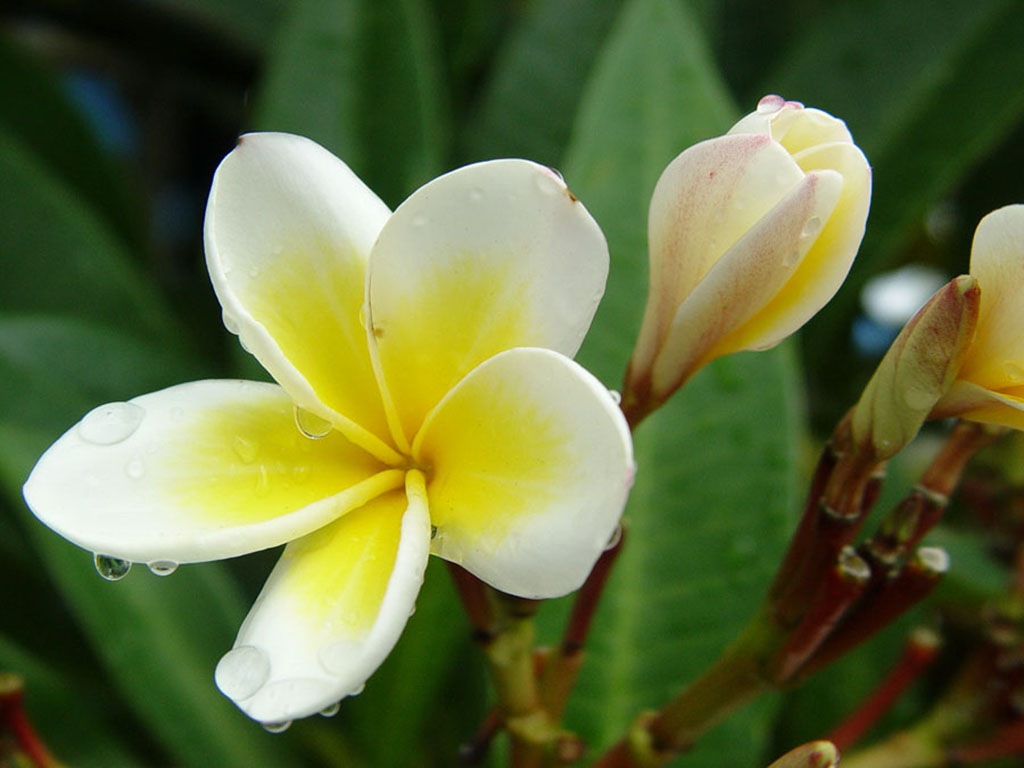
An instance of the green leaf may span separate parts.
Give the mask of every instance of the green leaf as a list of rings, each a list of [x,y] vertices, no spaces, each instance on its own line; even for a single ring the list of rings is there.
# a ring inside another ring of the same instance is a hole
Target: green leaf
[[[790,348],[739,355],[713,363],[634,435],[638,473],[628,509],[629,538],[599,606],[579,687],[569,704],[568,727],[579,729],[592,746],[601,747],[618,738],[642,709],[660,706],[711,663],[753,614],[784,547],[796,505],[797,381]],[[608,383],[616,382],[625,368],[639,324],[646,288],[646,215],[651,192],[664,166],[690,143],[724,132],[737,115],[709,56],[700,29],[686,5],[666,0],[631,0],[622,13],[594,70],[564,167],[569,185],[605,229],[613,258],[608,291],[579,359]],[[685,759],[691,766],[755,765],[767,745],[771,700],[744,710],[707,737]]]
[[[447,146],[447,129],[436,28],[424,0],[298,0],[272,47],[254,121],[256,129],[293,132],[312,138],[343,159],[386,202],[393,205],[442,170]]]
[[[137,196],[133,197],[127,184],[125,170],[109,158],[78,111],[70,104],[55,75],[6,36],[0,35],[0,102],[4,107],[0,114],[0,126],[30,149],[40,163],[83,198],[91,201],[96,207],[96,214],[120,237],[137,246],[143,241],[142,213]]]
[[[495,58],[493,70],[476,111],[463,135],[465,139],[465,154],[472,159],[499,157],[522,157],[551,165],[560,162],[570,137],[573,119],[586,80],[598,51],[622,5],[621,0],[594,3],[587,0],[552,0],[529,5]]]
[[[0,417],[0,486],[17,509],[26,534],[35,547],[40,562],[59,589],[114,684],[170,755],[184,765],[290,765],[284,745],[244,717],[213,687],[212,671],[220,655],[229,648],[247,607],[221,563],[185,566],[171,578],[160,579],[142,570],[113,585],[97,577],[89,555],[40,525],[20,503],[20,488],[34,461],[60,431],[82,415],[82,406],[141,392],[168,376],[167,362],[160,366],[161,356],[166,354],[116,332],[63,321],[9,320],[0,322],[0,400],[10,405]]]
[[[152,338],[179,339],[178,327],[162,298],[131,263],[120,241],[74,191],[50,172],[18,139],[0,129],[0,264],[0,304],[6,313],[50,313],[108,323]]]

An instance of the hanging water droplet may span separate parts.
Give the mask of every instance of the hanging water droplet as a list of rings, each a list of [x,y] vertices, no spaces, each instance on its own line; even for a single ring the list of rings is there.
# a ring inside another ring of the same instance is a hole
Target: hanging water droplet
[[[94,556],[94,564],[99,575],[103,578],[109,581],[117,581],[125,577],[130,571],[132,564],[130,561],[124,560],[107,555],[96,553]]]
[[[1005,361],[1003,367],[1004,371],[1006,375],[1012,383],[1019,383],[1024,381],[1024,368],[1018,363],[1011,361]]]
[[[365,303],[360,306],[358,314],[358,319],[361,326],[365,329],[367,328],[367,306]]]
[[[351,696],[357,696],[361,694],[365,689],[365,682],[356,686],[348,695]]]
[[[128,476],[133,479],[139,479],[143,477],[145,473],[145,465],[143,459],[140,457],[135,457],[128,462],[125,466],[125,471]]]
[[[785,99],[778,95],[773,95],[764,96],[758,103],[756,108],[757,114],[770,114],[779,111],[786,104]]]
[[[427,216],[423,214],[416,214],[412,220],[412,224],[414,227],[421,228],[426,226],[430,222]]]
[[[88,413],[77,426],[78,435],[82,440],[97,445],[111,445],[124,441],[137,430],[145,415],[144,409],[135,403],[116,402],[99,406]]]
[[[236,701],[247,699],[263,687],[270,675],[270,662],[266,653],[258,647],[242,645],[233,649],[222,657],[215,668],[215,684],[224,694]]]
[[[275,723],[262,723],[262,727],[269,733],[278,734],[285,732],[291,725],[293,721],[286,721]]]
[[[178,567],[178,563],[171,560],[156,560],[148,563],[149,570],[155,575],[163,577],[168,576],[174,573]]]
[[[294,411],[296,425],[302,434],[311,439],[317,439],[325,437],[332,429],[331,422],[316,415],[296,405]]]
[[[255,441],[237,434],[233,439],[232,443],[232,447],[236,455],[245,463],[252,463],[256,458],[259,451],[259,444]]]
[[[252,352],[249,346],[242,335],[239,335],[237,338],[242,349],[247,353],[252,354]]]
[[[802,237],[812,237],[817,235],[821,227],[821,219],[815,216],[808,219],[804,226],[802,233]]]
[[[621,521],[616,527],[608,541],[604,547],[605,551],[615,548],[621,541],[623,534],[623,530]]]
[[[416,605],[414,604],[410,607],[409,617],[411,617],[415,614],[416,610]]]
[[[222,320],[225,327],[230,334],[238,335],[239,331],[239,326],[237,321],[225,308],[222,312]]]
[[[621,404],[622,397],[620,392],[616,390],[609,390],[609,395],[615,404],[617,405]]]
[[[328,718],[336,716],[340,710],[341,702],[336,702],[322,709],[319,714],[323,717]]]

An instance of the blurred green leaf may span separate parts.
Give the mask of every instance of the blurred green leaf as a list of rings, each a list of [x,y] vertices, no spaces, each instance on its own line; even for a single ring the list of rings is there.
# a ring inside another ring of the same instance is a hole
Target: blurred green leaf
[[[0,399],[17,406],[0,414],[0,484],[18,510],[43,566],[59,588],[98,655],[106,664],[109,676],[164,748],[183,764],[200,767],[212,765],[291,765],[284,744],[241,715],[214,687],[211,674],[220,655],[229,648],[247,607],[223,566],[215,563],[184,567],[170,579],[152,577],[142,568],[117,584],[107,584],[96,575],[90,554],[78,549],[38,523],[20,503],[20,488],[34,461],[56,436],[54,424],[68,425],[82,415],[82,402],[97,403],[144,391],[167,374],[167,368],[153,363],[168,352],[155,350],[114,331],[61,321],[8,320],[0,323]],[[91,364],[97,369],[92,375],[85,373]]]
[[[0,305],[6,313],[50,313],[105,322],[153,338],[179,341],[178,326],[162,298],[131,262],[119,240],[79,195],[44,167],[18,139],[0,129],[0,262],[3,278],[0,282]]]
[[[620,736],[641,709],[660,706],[711,662],[753,614],[786,542],[796,498],[797,381],[790,349],[722,359],[701,374],[635,434],[638,477],[628,509],[629,538],[599,607],[579,688],[570,703],[568,726],[579,728],[592,745],[601,746]],[[651,192],[664,166],[686,146],[726,130],[737,114],[709,56],[700,29],[686,5],[669,0],[633,0],[627,4],[604,49],[589,83],[564,167],[569,185],[605,229],[613,257],[608,290],[579,360],[613,386],[625,368],[640,320],[646,288],[646,214]],[[685,757],[687,766],[754,765],[765,748],[770,724],[770,703],[760,702],[715,730]]]
[[[68,100],[55,74],[6,36],[0,36],[0,127],[19,140],[51,174],[58,177],[80,196],[91,201],[96,213],[119,237],[136,247],[143,242],[142,211],[126,182],[126,171],[107,155],[80,114]]]
[[[522,157],[555,166],[562,158],[570,137],[572,123],[583,88],[599,49],[622,6],[621,0],[594,3],[587,0],[551,0],[529,5],[495,58],[491,74],[476,111],[463,134],[465,141],[464,153],[472,160],[500,157]]]
[[[0,671],[17,673],[25,682],[23,705],[37,732],[58,759],[70,759],[77,768],[136,768],[145,765],[118,737],[118,732],[126,733],[125,722],[112,719],[124,715],[110,707],[96,706],[96,700],[103,700],[105,691],[95,689],[93,683],[77,679],[65,671],[55,669],[0,634]]]
[[[435,23],[424,0],[297,0],[271,50],[253,124],[257,129],[293,132],[312,138],[340,157],[388,204],[397,205],[408,193],[443,170],[447,148],[446,107]]]

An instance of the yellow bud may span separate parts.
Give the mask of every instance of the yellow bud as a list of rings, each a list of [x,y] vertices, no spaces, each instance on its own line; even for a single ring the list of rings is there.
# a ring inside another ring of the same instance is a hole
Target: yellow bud
[[[954,383],[933,409],[932,418],[956,416],[964,419],[1024,429],[1024,205],[1010,205],[988,214],[978,225],[972,248],[970,273],[977,281],[982,292],[976,332],[973,341],[965,353]]]
[[[661,403],[702,365],[717,357],[741,350],[770,348],[798,329],[834,295],[848,272],[863,235],[870,199],[870,167],[841,120],[772,95],[761,100],[756,111],[738,122],[727,135],[704,141],[684,151],[665,169],[655,189],[649,212],[650,281],[648,302],[623,397],[646,402],[645,412]]]
[[[981,292],[976,280],[969,276],[960,276],[949,282],[934,295],[905,326],[889,349],[853,410],[851,425],[854,442],[881,461],[893,456],[913,439],[938,402],[946,395],[954,381],[973,338],[978,317]]]
[[[837,749],[831,742],[822,740],[805,744],[789,752],[771,764],[768,768],[835,768],[839,762],[839,753]]]

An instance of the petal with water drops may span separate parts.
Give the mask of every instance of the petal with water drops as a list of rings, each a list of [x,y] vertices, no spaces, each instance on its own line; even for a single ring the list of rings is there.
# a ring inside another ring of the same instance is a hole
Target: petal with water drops
[[[411,439],[428,411],[473,367],[496,353],[517,346],[541,346],[573,356],[589,326],[604,289],[608,268],[607,246],[598,225],[553,170],[524,160],[499,160],[464,167],[428,183],[403,203],[384,227],[370,257],[368,288],[370,317],[380,371],[401,425],[398,437]]]
[[[205,223],[206,256],[210,274],[227,322],[238,331],[241,340],[301,407],[331,421],[354,441],[388,461],[395,458],[379,439],[387,437],[387,426],[369,356],[360,312],[364,302],[366,261],[373,243],[391,212],[338,158],[312,141],[287,134],[246,134],[220,165],[212,183]]]
[[[156,564],[155,570],[167,569],[165,564],[225,558],[274,546],[308,533],[383,492],[401,485],[403,473],[386,467],[335,431],[316,441],[303,436],[296,426],[290,397],[278,386],[264,383],[219,380],[183,384],[125,402],[99,406],[63,435],[40,459],[23,489],[27,504],[43,522],[77,544],[109,558]]]
[[[627,424],[607,388],[569,358],[548,350],[520,348],[498,354],[469,373],[430,414],[413,445],[414,456],[428,471],[431,518],[438,531],[432,541],[433,553],[460,564],[499,590],[530,598],[555,597],[580,587],[619,523],[633,475],[632,445]]]
[[[250,716],[264,723],[284,722],[324,711],[345,696],[356,694],[395,644],[408,619],[421,585],[429,552],[430,524],[422,475],[413,470],[407,474],[406,494],[396,490],[372,501],[322,529],[289,544],[239,632],[234,649],[222,658],[216,672],[217,686]]]

